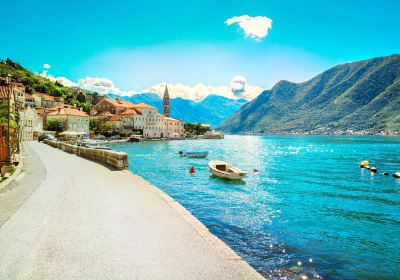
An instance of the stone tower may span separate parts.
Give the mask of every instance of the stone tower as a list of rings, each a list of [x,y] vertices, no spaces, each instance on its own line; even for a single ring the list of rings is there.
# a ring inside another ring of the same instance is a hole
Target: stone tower
[[[166,84],[163,100],[163,106],[164,116],[166,117],[170,117],[170,99],[168,89]]]

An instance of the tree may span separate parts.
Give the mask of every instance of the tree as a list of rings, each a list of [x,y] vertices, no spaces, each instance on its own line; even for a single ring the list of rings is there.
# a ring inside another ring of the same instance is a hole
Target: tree
[[[62,131],[62,128],[60,122],[56,119],[51,119],[47,121],[46,129],[50,131],[54,131],[58,132]]]
[[[76,98],[79,102],[84,103],[82,102],[86,102],[86,97],[84,93],[80,92],[79,93]]]
[[[200,135],[204,135],[207,131],[211,130],[207,127],[205,127],[198,123],[197,124],[193,123],[185,123],[184,125],[185,131],[191,133],[189,134]]]

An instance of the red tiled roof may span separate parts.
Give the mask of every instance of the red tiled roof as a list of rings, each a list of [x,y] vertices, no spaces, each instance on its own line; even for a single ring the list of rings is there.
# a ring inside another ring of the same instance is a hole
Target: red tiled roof
[[[122,120],[122,116],[118,115],[116,115],[112,116],[109,120],[110,121],[121,121]]]
[[[88,116],[88,114],[75,108],[68,107],[64,107],[60,106],[57,110],[53,110],[54,106],[52,109],[52,112],[49,113],[48,116],[62,115],[79,116]]]
[[[6,99],[8,98],[9,90],[7,86],[0,86],[0,99]]]
[[[157,108],[144,103],[137,103],[139,104],[135,104],[134,107],[135,108],[142,108],[151,109],[155,109]]]
[[[103,100],[102,98],[102,102],[104,100],[110,103],[114,106],[119,107],[130,108],[134,108],[135,105],[132,103],[128,101],[118,100],[111,99],[107,98],[104,98]]]
[[[107,111],[103,111],[101,112],[96,114],[95,116],[113,116],[115,115]]]
[[[32,96],[41,96],[39,97],[44,96],[48,94],[37,92],[36,92],[32,94],[34,95]]]
[[[24,95],[26,99],[32,99],[35,98],[31,95],[27,93],[24,94]]]
[[[128,109],[121,113],[119,114],[124,116],[137,115],[141,115],[141,112],[136,109],[132,108],[134,109]]]

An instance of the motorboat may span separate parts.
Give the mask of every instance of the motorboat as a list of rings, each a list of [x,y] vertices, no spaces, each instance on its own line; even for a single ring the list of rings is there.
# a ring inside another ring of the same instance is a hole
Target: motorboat
[[[209,161],[208,166],[213,175],[223,178],[235,180],[240,180],[244,178],[246,175],[248,173],[226,162],[222,161]]]
[[[143,140],[144,139],[140,136],[133,136],[129,138],[128,141],[129,142],[142,142]]]
[[[221,132],[212,131],[208,131],[203,135],[204,139],[222,139],[224,138],[224,134]]]
[[[101,145],[97,144],[99,145],[90,145],[86,144],[82,147],[94,149],[105,150],[112,150],[112,148],[108,146]]]
[[[208,151],[191,152],[181,151],[180,150],[179,154],[181,157],[198,158],[206,158],[208,155]]]

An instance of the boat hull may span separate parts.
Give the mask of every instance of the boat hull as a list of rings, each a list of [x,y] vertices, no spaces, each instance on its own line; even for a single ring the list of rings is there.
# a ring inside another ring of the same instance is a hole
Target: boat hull
[[[208,156],[208,152],[204,151],[200,152],[190,152],[180,151],[179,154],[181,157],[198,158],[206,158]]]
[[[247,174],[247,172],[241,170],[227,163],[219,161],[210,161],[208,165],[211,173],[216,176],[222,178],[233,180],[240,180],[244,178]],[[220,167],[224,166],[225,164],[225,170],[221,170],[217,167],[221,166]]]

